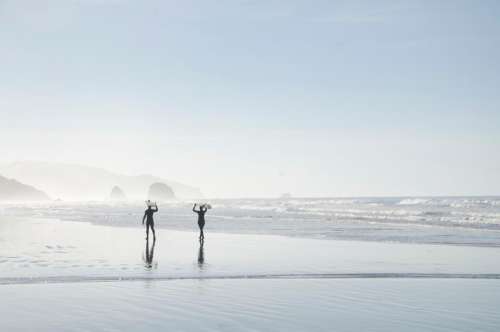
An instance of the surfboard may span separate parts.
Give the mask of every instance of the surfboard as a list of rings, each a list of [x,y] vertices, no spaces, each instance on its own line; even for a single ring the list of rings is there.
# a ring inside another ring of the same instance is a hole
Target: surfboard
[[[203,206],[207,208],[207,209],[211,209],[212,207],[210,204],[206,203],[198,203],[197,205],[201,207],[203,207]]]
[[[155,202],[149,201],[151,200],[146,200],[145,202],[148,208],[149,207],[156,207],[157,205],[157,203]]]

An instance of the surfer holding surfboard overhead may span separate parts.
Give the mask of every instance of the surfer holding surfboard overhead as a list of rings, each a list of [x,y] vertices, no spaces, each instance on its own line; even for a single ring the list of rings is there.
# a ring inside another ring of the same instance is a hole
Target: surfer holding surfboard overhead
[[[195,203],[192,209],[192,211],[198,214],[198,225],[200,229],[200,233],[199,240],[201,243],[204,239],[204,234],[203,230],[205,225],[205,212],[212,207],[208,204],[197,204]],[[196,205],[200,206],[198,210],[196,210]]]
[[[142,224],[144,225],[144,221],[146,220],[146,239],[150,238],[149,237],[149,228],[151,228],[153,235],[153,239],[155,240],[156,239],[155,235],[154,224],[153,214],[159,211],[156,203],[148,200],[146,203],[148,208],[146,209],[142,220]]]

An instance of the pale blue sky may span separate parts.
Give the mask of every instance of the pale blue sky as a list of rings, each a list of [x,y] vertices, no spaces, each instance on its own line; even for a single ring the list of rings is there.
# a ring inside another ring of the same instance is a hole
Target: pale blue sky
[[[208,196],[274,196],[287,191],[299,196],[406,195],[448,195],[499,194],[500,169],[500,1],[232,1],[0,0],[0,160],[50,160],[88,164],[130,174],[152,173],[199,186]]]

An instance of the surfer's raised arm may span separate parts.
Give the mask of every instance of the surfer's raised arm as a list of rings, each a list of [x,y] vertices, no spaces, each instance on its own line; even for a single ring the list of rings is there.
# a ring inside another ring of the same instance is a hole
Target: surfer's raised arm
[[[155,210],[152,211],[157,212],[158,212],[158,207],[155,203]]]
[[[195,210],[197,204],[195,203],[193,206],[192,211],[197,213],[198,212],[200,211]]]

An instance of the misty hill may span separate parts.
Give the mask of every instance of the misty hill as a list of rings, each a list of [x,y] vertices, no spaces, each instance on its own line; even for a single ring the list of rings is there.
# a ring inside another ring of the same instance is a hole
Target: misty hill
[[[165,183],[174,191],[179,198],[198,198],[203,196],[199,189],[151,175],[144,175],[132,176],[124,175],[97,168],[79,165],[48,162],[36,162],[27,161],[23,162],[19,162],[0,164],[0,174],[14,178],[26,183],[29,183],[46,192],[53,197],[70,200],[102,200],[107,198],[112,187],[117,186],[126,193],[129,199],[146,199],[150,185],[157,182]]]
[[[170,200],[175,198],[174,192],[170,187],[163,183],[154,183],[150,186],[148,194],[148,198],[153,201],[161,201]]]
[[[126,200],[126,196],[122,189],[120,187],[116,186],[114,186],[110,194],[109,198],[112,200],[118,201],[122,201]]]
[[[19,182],[15,180],[6,178],[0,175],[0,201],[37,201],[50,200],[49,196],[45,193],[33,187]]]

